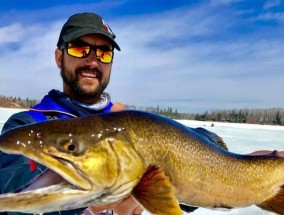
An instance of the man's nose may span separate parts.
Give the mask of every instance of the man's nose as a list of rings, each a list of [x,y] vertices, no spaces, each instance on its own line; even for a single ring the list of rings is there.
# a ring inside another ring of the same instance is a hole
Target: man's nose
[[[97,64],[96,65],[100,62],[97,60],[97,57],[95,52],[96,51],[92,49],[90,52],[89,56],[86,58],[86,63],[89,65]]]

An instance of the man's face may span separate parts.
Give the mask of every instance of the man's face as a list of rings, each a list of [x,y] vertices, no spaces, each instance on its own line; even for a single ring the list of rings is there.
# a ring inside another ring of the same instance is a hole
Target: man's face
[[[78,58],[71,56],[67,54],[67,50],[62,51],[57,49],[56,52],[56,60],[57,64],[61,71],[61,75],[63,80],[63,92],[71,98],[81,102],[88,103],[92,104],[98,102],[101,94],[107,86],[109,82],[111,71],[112,63],[108,64],[102,63],[97,60],[95,52],[92,50],[89,56],[85,58]],[[99,35],[95,34],[88,35],[82,36],[79,40],[95,46],[100,46],[102,45],[107,46],[112,50],[112,45],[110,41]]]

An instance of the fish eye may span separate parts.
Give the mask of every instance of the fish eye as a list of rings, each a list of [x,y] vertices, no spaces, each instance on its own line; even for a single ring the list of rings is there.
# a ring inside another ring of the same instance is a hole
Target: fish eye
[[[60,141],[59,140],[58,145],[60,147],[58,147],[60,151],[67,153],[74,154],[72,155],[77,155],[81,153],[82,151],[82,150],[79,143],[72,139],[65,139]]]
[[[78,151],[78,144],[72,141],[68,141],[70,142],[66,142],[64,145],[65,152],[66,151],[73,153]]]

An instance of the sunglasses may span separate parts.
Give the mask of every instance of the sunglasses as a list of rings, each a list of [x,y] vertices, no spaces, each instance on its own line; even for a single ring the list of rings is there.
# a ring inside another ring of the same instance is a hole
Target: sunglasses
[[[90,54],[92,50],[95,52],[96,58],[99,62],[107,64],[111,63],[114,55],[113,50],[109,48],[109,47],[105,45],[101,45],[95,46],[85,42],[78,40],[76,41],[75,41],[64,44],[62,48],[67,50],[67,52],[70,56],[80,58],[87,58]]]

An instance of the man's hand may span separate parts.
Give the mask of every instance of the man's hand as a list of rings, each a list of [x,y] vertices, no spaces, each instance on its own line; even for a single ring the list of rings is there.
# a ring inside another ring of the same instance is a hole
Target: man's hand
[[[110,112],[116,112],[125,110],[125,106],[123,104],[116,102],[116,104],[115,102],[111,108]]]
[[[114,214],[121,215],[128,215],[130,214],[135,215],[139,215],[141,214],[143,210],[134,199],[130,196],[121,201],[113,204],[101,206],[97,206],[95,207],[91,206],[87,209],[90,211],[95,214],[107,209],[112,209],[114,213]]]
[[[273,153],[273,151],[265,150],[258,150],[260,151],[255,151],[249,154],[252,155],[262,155],[269,154]],[[276,153],[279,155],[277,156],[284,157],[284,151],[277,151]]]

